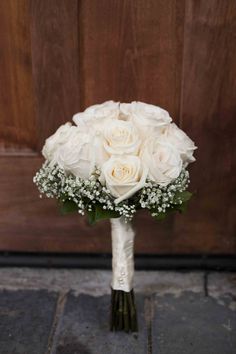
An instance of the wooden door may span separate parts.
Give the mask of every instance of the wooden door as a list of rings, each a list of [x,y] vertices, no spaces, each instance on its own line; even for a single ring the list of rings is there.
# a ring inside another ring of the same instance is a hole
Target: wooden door
[[[72,115],[90,105],[110,99],[126,102],[138,100],[159,105],[168,110],[176,123],[192,136],[198,146],[197,161],[191,168],[192,183],[191,188],[196,193],[186,214],[173,216],[162,222],[155,222],[145,212],[138,215],[134,223],[137,231],[136,244],[136,253],[177,254],[236,254],[235,225],[236,216],[233,196],[235,181],[235,170],[233,166],[235,159],[234,140],[236,108],[236,2],[232,0],[187,0],[136,0],[0,0],[0,189],[0,251],[82,252],[111,252],[109,222],[102,222],[91,228],[85,219],[77,215],[65,216],[60,215],[53,200],[41,200],[31,179],[42,162],[40,153],[44,140],[61,124],[71,119]]]

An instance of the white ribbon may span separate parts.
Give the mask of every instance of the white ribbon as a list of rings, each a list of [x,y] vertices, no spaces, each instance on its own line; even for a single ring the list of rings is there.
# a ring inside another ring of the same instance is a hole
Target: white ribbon
[[[112,266],[113,272],[112,281],[111,285],[114,290],[122,290],[126,292],[130,292],[133,287],[134,265],[134,252],[133,250],[135,233],[130,222],[125,222],[123,217],[111,219],[111,225],[112,247]]]

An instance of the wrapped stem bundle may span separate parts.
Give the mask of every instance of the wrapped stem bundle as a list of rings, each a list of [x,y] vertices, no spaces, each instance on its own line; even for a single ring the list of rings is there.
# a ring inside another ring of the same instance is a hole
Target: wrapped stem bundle
[[[131,331],[134,332],[138,330],[136,308],[135,303],[133,286],[134,268],[134,240],[135,234],[131,222],[125,222],[124,216],[116,219],[111,219],[112,252],[112,269],[113,271],[111,288],[112,286],[111,305],[111,321],[110,326],[111,330],[124,330],[127,332]]]

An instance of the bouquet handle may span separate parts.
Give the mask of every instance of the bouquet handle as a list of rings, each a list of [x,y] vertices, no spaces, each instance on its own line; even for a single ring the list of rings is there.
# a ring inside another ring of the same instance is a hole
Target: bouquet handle
[[[121,330],[135,332],[138,330],[136,309],[133,286],[134,266],[134,242],[135,234],[131,222],[125,222],[124,217],[113,219],[111,219],[112,252],[112,271],[113,269],[111,288],[112,288],[111,301],[111,330]]]

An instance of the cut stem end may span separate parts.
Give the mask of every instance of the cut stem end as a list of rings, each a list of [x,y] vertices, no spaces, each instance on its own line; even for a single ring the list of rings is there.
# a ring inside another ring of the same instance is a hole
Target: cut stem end
[[[112,289],[111,296],[111,308],[110,331],[117,331],[134,332],[138,332],[138,328],[137,317],[135,302],[134,293],[133,288],[130,292],[126,292],[121,290],[116,290]]]

